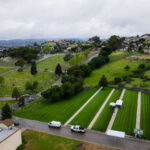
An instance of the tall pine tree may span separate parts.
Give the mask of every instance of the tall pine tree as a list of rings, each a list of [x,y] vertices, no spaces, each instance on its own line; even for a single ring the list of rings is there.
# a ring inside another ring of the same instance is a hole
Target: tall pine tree
[[[12,98],[16,98],[16,101],[20,96],[20,94],[17,88],[15,87],[13,90],[12,94]]]
[[[7,103],[3,106],[2,111],[2,120],[9,119],[13,118],[12,117],[12,112],[8,104]]]
[[[31,68],[31,73],[32,75],[36,75],[37,73],[37,69],[36,64],[37,63],[33,62]]]
[[[103,75],[100,80],[99,82],[99,86],[103,86],[104,87],[108,86],[108,82],[106,77],[104,76],[106,75]]]
[[[56,75],[60,76],[62,73],[61,65],[59,63],[56,67],[55,72]]]

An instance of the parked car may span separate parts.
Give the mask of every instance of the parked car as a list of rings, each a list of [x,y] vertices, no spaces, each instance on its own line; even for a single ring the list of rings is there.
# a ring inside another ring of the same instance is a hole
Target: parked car
[[[71,131],[83,133],[87,132],[86,131],[86,129],[85,128],[78,125],[73,125],[70,127]]]
[[[13,122],[15,126],[19,126],[19,121],[15,119],[13,119]]]
[[[30,95],[28,94],[24,94],[23,97],[30,97]]]
[[[61,122],[56,121],[52,121],[48,123],[49,128],[50,127],[59,128],[61,127]]]

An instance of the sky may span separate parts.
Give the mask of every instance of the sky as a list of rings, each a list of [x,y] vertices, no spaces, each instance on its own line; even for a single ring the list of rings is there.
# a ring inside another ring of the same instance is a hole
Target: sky
[[[102,38],[107,38],[112,35],[127,36],[137,35],[141,35],[146,33],[150,33],[150,0],[0,0],[0,40],[11,39],[25,39],[34,38],[38,39],[47,38],[86,38],[91,37],[96,35]]]

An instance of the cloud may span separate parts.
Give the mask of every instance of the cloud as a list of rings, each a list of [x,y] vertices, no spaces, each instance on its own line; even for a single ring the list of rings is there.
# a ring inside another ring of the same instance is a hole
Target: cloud
[[[28,38],[54,38],[59,37],[63,38],[78,37],[89,37],[95,35],[97,35],[103,38],[108,37],[113,34],[124,36],[128,36],[133,35],[142,34],[150,32],[150,19],[149,15],[150,5],[150,0],[124,0],[126,1],[118,0],[69,0],[7,0],[0,0],[0,39],[5,39]]]

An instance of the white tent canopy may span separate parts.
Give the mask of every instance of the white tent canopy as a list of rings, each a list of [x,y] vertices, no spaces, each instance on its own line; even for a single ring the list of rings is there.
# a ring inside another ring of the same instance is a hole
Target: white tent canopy
[[[106,134],[107,135],[116,137],[123,138],[125,137],[125,132],[123,132],[112,130],[108,130]]]
[[[122,106],[123,101],[120,99],[116,101],[116,105],[118,106]]]

